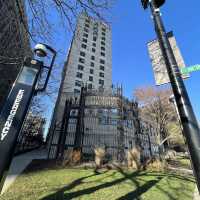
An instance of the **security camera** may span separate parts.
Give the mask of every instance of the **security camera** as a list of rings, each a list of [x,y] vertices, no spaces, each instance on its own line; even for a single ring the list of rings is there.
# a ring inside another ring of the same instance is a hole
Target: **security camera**
[[[45,45],[39,43],[39,44],[36,45],[34,49],[34,53],[39,57],[46,57],[47,55],[47,49]]]

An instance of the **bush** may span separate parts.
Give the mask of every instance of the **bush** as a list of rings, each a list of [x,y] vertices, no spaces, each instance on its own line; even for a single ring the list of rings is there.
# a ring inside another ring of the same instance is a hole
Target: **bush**
[[[140,157],[141,157],[141,153],[139,149],[140,148],[133,148],[127,152],[128,167],[134,169],[139,170],[141,166]]]
[[[101,147],[97,147],[94,149],[95,157],[95,162],[97,170],[99,167],[100,169],[103,163],[103,160],[105,156],[106,153],[105,148]]]
[[[65,151],[64,154],[63,166],[69,165],[73,165],[80,164],[81,158],[81,150],[77,150],[69,149]]]
[[[166,166],[166,162],[164,161],[160,161],[160,159],[156,158],[150,158],[152,159],[148,159],[144,164],[143,169],[145,170],[154,171],[161,172],[159,171],[163,172],[165,170]]]

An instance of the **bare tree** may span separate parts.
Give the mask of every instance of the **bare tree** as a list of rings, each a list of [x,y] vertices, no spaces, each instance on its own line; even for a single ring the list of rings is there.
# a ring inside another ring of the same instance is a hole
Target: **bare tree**
[[[134,94],[135,97],[139,103],[140,109],[140,117],[156,125],[158,140],[157,142],[160,144],[164,143],[164,145],[167,145],[169,140],[174,140],[174,137],[179,136],[181,132],[178,120],[177,114],[173,106],[174,105],[169,102],[169,98],[173,92],[169,89],[158,89],[154,87],[150,86],[144,86],[146,87],[142,87],[135,89]]]
[[[84,12],[97,18],[105,21],[105,16],[108,12],[112,5],[115,0],[26,0],[26,3],[29,15],[28,17],[30,32],[32,39],[38,37],[44,40],[51,39],[53,30],[55,27],[55,22],[57,26],[61,24],[70,31],[74,32],[75,28],[75,24],[77,17],[80,13],[80,12]],[[16,0],[19,1],[21,0]]]

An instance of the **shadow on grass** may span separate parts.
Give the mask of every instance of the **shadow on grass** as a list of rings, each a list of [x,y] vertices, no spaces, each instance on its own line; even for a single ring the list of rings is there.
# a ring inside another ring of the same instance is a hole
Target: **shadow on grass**
[[[38,159],[34,159],[26,168],[23,172],[23,174],[33,173],[41,171],[52,170],[64,169],[62,168],[64,167],[57,162],[59,161],[54,160]]]
[[[148,182],[141,186],[139,184],[136,180],[136,177],[141,173],[139,172],[134,172],[130,174],[127,174],[122,171],[121,170],[123,177],[110,182],[104,183],[103,184],[92,187],[91,187],[77,191],[64,194],[66,191],[70,190],[79,185],[82,184],[84,179],[89,178],[96,175],[100,175],[98,174],[96,174],[85,177],[83,177],[74,181],[70,184],[67,186],[62,188],[58,191],[55,193],[45,197],[40,200],[68,200],[73,199],[79,197],[83,195],[88,195],[93,193],[99,190],[111,187],[124,181],[128,179],[132,180],[132,181],[136,187],[136,191],[135,189],[134,191],[129,193],[123,197],[119,198],[120,200],[123,199],[127,199],[127,200],[135,198],[139,198],[140,195],[145,192],[152,187],[157,183],[161,180],[160,179],[148,181]]]
[[[158,173],[144,172],[139,172],[139,171],[131,173],[127,173],[122,170],[123,169],[118,168],[118,172],[124,177],[120,178],[119,178],[109,182],[103,183],[99,185],[91,187],[85,189],[81,189],[77,191],[66,193],[68,191],[84,183],[83,180],[84,180],[91,177],[100,175],[101,173],[92,174],[92,175],[80,178],[74,181],[68,185],[58,190],[56,193],[52,194],[40,199],[41,200],[70,200],[75,198],[79,198],[83,195],[89,195],[99,190],[108,188],[121,183],[124,181],[129,180],[133,183],[132,184],[134,190],[117,199],[118,200],[140,200],[140,196],[146,192],[151,188],[155,186],[159,191],[166,194],[169,198],[173,200],[177,199],[175,198],[167,191],[161,188],[157,183],[161,181],[162,179],[166,177],[177,178],[179,179],[193,182],[191,179],[185,178],[181,176],[173,174]],[[152,176],[153,180],[146,180],[141,177],[145,177],[147,176]],[[115,172],[108,176],[114,176]],[[100,183],[99,179],[94,181]],[[90,182],[86,182],[89,183],[94,182],[92,181]]]

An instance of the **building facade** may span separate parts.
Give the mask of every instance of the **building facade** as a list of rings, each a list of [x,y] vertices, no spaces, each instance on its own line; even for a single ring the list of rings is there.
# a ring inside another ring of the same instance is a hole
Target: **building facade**
[[[54,111],[52,122],[52,124],[58,123],[62,121],[66,99],[68,99],[72,96],[77,95],[77,99],[80,94],[81,86],[87,84],[88,89],[94,89],[103,88],[107,90],[111,89],[112,85],[112,61],[111,38],[111,30],[110,26],[102,22],[91,17],[84,13],[81,13],[78,19],[75,33],[70,46],[66,62],[65,63],[62,75],[61,85],[59,91],[58,97]]]
[[[0,111],[5,100],[18,74],[25,56],[27,55],[31,55],[31,50],[29,40],[27,20],[25,12],[24,0],[0,0],[0,58]]]
[[[126,160],[128,151],[139,145],[143,151],[141,151],[143,159],[158,155],[158,145],[156,139],[156,129],[150,124],[138,118],[138,108],[136,102],[132,102],[122,96],[122,91],[119,87],[115,89],[112,89],[112,92],[105,90],[97,89],[99,90],[81,90],[81,96],[78,101],[76,96],[70,98],[65,105],[63,120],[59,123],[55,124],[49,143],[49,151],[48,155],[49,159],[62,158],[73,149],[77,148],[81,148],[84,160],[90,160],[94,159],[94,150],[98,147],[102,147],[106,149],[106,155],[108,160],[112,159],[121,161]]]
[[[98,89],[99,87],[110,88],[112,84],[112,60],[111,37],[111,30],[110,26],[102,22],[91,17],[84,13],[79,16],[77,23],[76,31],[72,43],[70,53],[67,64],[67,70],[65,75],[63,91],[68,93],[73,92],[80,93],[80,89],[82,84],[87,84],[89,88],[93,88]]]
[[[102,22],[92,18],[82,12],[78,20],[76,31],[72,41],[67,60],[64,66],[60,88],[49,133],[48,140],[49,159],[62,158],[66,150],[81,148],[84,156],[92,158],[94,154],[94,149],[97,145],[106,147],[108,157],[119,160],[123,160],[126,156],[127,150],[131,149],[136,146],[137,139],[141,139],[144,142],[140,142],[145,149],[146,157],[150,154],[149,149],[152,143],[152,154],[157,154],[157,145],[154,140],[154,128],[151,136],[149,130],[143,127],[143,133],[137,123],[138,117],[136,116],[137,109],[134,109],[134,105],[130,101],[126,101],[122,93],[122,87],[116,87],[112,86],[112,61],[111,38],[111,28]]]

